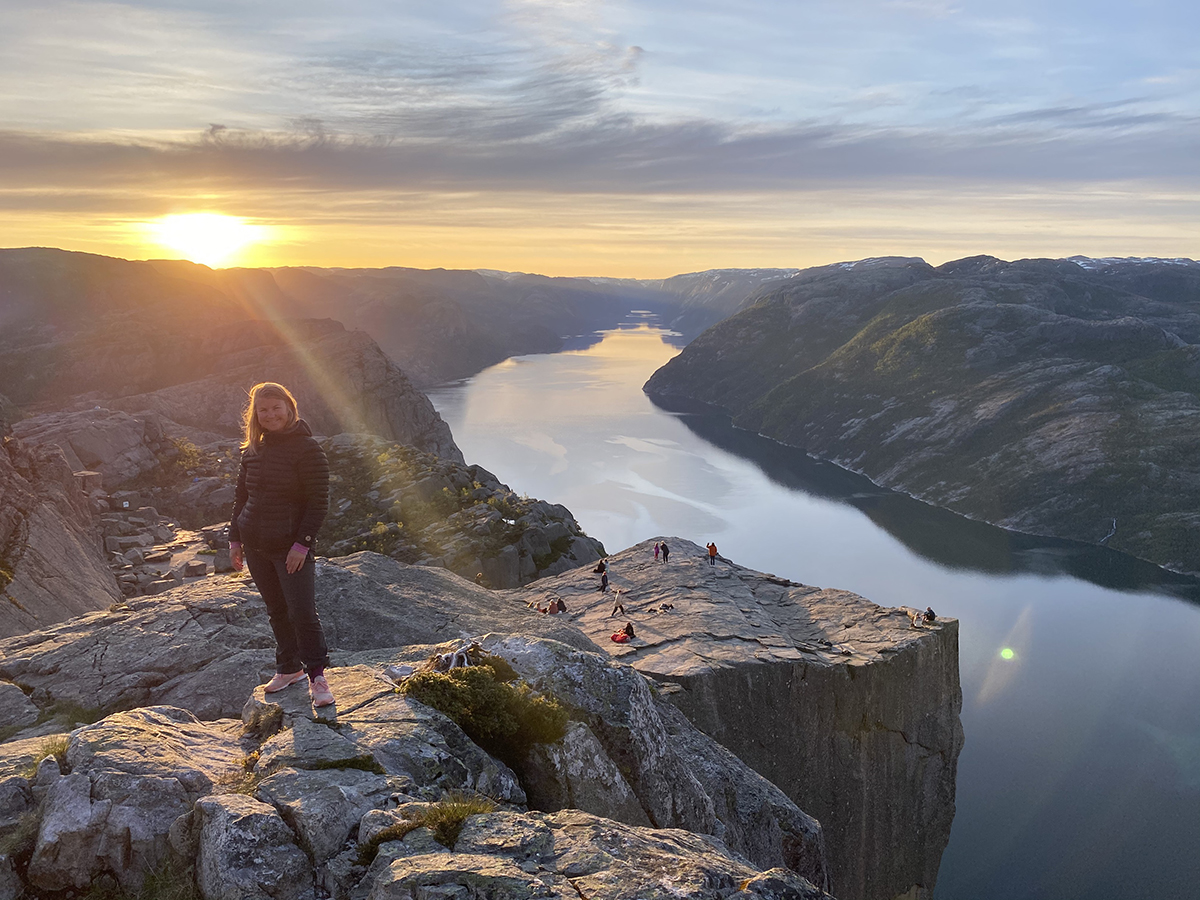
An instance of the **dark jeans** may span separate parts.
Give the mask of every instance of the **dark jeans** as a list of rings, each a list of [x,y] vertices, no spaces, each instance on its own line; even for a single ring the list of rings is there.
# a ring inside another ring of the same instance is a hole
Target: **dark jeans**
[[[286,569],[286,553],[269,554],[244,547],[245,561],[267,607],[271,626],[276,640],[276,672],[293,673],[302,669],[324,668],[329,665],[326,641],[315,604],[315,557],[310,551],[300,571],[290,575]]]

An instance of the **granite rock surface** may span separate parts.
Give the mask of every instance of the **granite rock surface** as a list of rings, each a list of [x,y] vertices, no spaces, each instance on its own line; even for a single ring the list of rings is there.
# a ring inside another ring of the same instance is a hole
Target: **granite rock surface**
[[[608,559],[612,588],[620,590],[626,614],[612,618],[613,593],[600,593],[591,565],[543,579],[519,591],[489,591],[437,567],[408,566],[370,552],[319,563],[318,592],[336,667],[330,675],[339,704],[317,716],[300,685],[266,699],[258,686],[273,670],[271,634],[257,593],[240,578],[212,578],[0,643],[0,677],[18,684],[43,717],[68,704],[99,713],[169,703],[210,721],[244,713],[251,724],[278,706],[285,730],[263,736],[240,768],[257,781],[252,792],[291,829],[324,889],[349,897],[365,877],[345,844],[370,816],[396,816],[398,794],[428,805],[445,789],[485,789],[519,813],[534,805],[548,815],[574,807],[630,829],[677,828],[706,835],[757,871],[789,869],[843,897],[927,896],[953,813],[953,775],[959,746],[956,621],[915,628],[905,611],[884,609],[851,593],[816,589],[727,563],[710,568],[700,547],[671,537],[672,563],[655,563],[649,541]],[[567,739],[510,768],[486,756],[450,722],[395,693],[393,664],[418,665],[448,641],[470,638],[504,657],[534,689],[554,695],[573,712]],[[18,736],[0,751],[0,801],[5,777],[22,779],[40,738]],[[192,817],[168,841],[195,855],[200,835]],[[9,784],[11,817],[29,811],[31,784]],[[635,640],[619,646],[607,636],[627,619],[637,628]],[[563,598],[568,612],[552,616],[538,611],[550,598]],[[81,783],[63,794],[83,810]],[[88,821],[101,818],[89,787]],[[229,738],[227,724],[202,724]],[[429,855],[444,852],[411,836]]]

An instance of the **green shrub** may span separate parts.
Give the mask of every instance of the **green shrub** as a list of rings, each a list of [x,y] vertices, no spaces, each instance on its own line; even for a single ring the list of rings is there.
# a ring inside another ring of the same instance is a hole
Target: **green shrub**
[[[170,443],[174,445],[179,454],[171,462],[175,469],[184,471],[189,470],[195,470],[205,463],[205,456],[198,446],[186,438],[171,438]]]
[[[566,734],[567,712],[552,698],[539,696],[525,683],[513,684],[497,679],[508,676],[496,670],[503,668],[497,663],[497,669],[484,665],[452,669],[446,673],[428,671],[416,673],[405,682],[403,689],[406,694],[448,716],[479,746],[510,765],[516,764],[534,743],[555,743]]]
[[[502,657],[494,655],[489,655],[484,657],[480,664],[491,669],[494,676],[497,681],[507,683],[515,681],[519,678],[518,674],[508,661]]]

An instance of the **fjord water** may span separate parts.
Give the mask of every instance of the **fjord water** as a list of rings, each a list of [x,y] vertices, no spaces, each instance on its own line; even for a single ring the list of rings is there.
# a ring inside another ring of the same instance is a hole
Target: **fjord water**
[[[934,895],[941,900],[1067,900],[1074,898],[1191,898],[1200,896],[1200,584],[1111,551],[1009,533],[938,510],[766,439],[734,429],[720,416],[675,413],[655,407],[640,389],[651,373],[679,351],[650,319],[600,334],[587,349],[510,359],[468,380],[429,392],[468,460],[499,474],[515,491],[567,505],[587,531],[614,551],[657,535],[678,535],[701,544],[714,540],[723,555],[750,567],[810,584],[853,590],[883,605],[925,607],[959,619],[965,743],[958,765],[956,816]]]

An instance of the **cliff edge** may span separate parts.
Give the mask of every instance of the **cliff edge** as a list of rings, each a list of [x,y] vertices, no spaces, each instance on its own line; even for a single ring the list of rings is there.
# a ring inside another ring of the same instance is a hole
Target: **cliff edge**
[[[913,625],[912,610],[883,608],[853,593],[800,584],[721,560],[710,567],[704,547],[671,536],[669,562],[655,561],[651,540],[608,558],[609,593],[598,592],[598,574],[580,569],[529,585],[525,591],[539,603],[562,596],[578,626],[609,654],[662,683],[669,699],[698,727],[776,785],[821,822],[828,843],[833,890],[841,898],[930,897],[953,819],[957,757],[963,745],[958,658],[958,620],[939,618],[934,625]],[[636,639],[622,645],[608,636],[627,621],[633,623]]]

